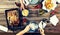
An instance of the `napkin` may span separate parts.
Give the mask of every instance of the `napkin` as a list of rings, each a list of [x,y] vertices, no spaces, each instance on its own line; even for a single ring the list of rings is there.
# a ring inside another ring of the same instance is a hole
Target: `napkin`
[[[5,32],[9,31],[8,30],[8,28],[1,25],[0,26],[0,30],[1,30]]]
[[[55,27],[59,21],[56,15],[52,15],[54,16],[50,17],[50,21]]]

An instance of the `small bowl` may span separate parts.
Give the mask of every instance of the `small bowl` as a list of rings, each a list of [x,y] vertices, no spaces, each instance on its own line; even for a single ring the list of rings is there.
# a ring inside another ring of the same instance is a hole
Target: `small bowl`
[[[23,9],[25,10],[22,10],[22,15],[24,16],[28,16],[29,15],[29,11],[27,9]]]

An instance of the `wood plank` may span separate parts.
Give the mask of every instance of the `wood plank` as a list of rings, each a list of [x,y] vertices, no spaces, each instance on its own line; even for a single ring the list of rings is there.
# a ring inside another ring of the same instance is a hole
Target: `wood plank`
[[[17,0],[0,0],[0,2],[12,1],[19,1]]]
[[[0,8],[17,8],[17,6],[15,5],[0,5]]]

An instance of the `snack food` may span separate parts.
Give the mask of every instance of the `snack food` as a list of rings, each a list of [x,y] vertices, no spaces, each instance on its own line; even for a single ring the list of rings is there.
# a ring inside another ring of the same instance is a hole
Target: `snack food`
[[[17,16],[16,11],[11,11],[9,12],[8,13],[8,19],[11,24],[9,25],[13,24],[14,25],[18,25],[19,21]]]
[[[57,7],[56,0],[45,0],[42,2],[43,5],[42,9],[47,10],[49,13],[52,9],[53,10]]]
[[[22,11],[22,15],[24,16],[28,16],[29,12],[26,8],[25,10]]]
[[[45,6],[48,10],[49,9],[53,8],[53,3],[51,1],[53,0],[46,0],[45,2]]]

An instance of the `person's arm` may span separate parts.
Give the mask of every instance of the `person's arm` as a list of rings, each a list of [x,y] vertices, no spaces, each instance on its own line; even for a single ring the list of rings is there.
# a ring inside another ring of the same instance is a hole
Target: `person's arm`
[[[45,35],[44,30],[43,29],[39,29],[41,34],[41,35]]]
[[[25,0],[20,0],[21,8],[24,9],[25,9],[24,6],[23,1]]]
[[[27,27],[26,25],[26,28],[15,35],[22,35],[30,30],[29,24]]]
[[[41,35],[45,35],[44,30],[42,26],[42,20],[39,24],[39,30]]]

